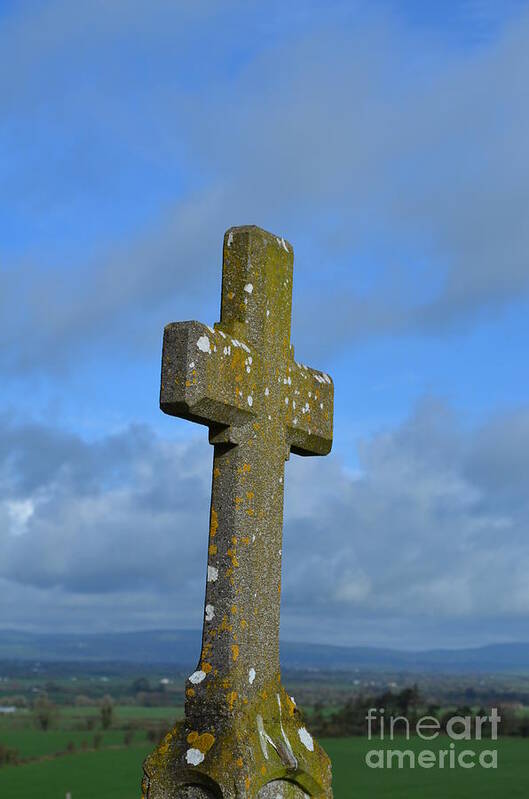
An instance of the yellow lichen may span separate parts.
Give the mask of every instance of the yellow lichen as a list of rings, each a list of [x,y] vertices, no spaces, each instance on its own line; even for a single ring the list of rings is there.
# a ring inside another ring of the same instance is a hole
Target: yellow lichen
[[[212,508],[211,511],[210,534],[211,538],[215,537],[218,527],[218,516],[216,510]]]
[[[220,626],[220,631],[227,631],[231,632],[233,628],[232,625],[228,624],[228,620],[227,616],[224,616],[222,622]]]
[[[213,745],[215,741],[215,737],[210,732],[206,732],[197,737],[194,741],[194,746],[200,751],[205,754],[210,750]]]
[[[285,699],[287,706],[289,715],[293,716],[295,711],[295,704],[292,700],[290,696],[286,695]]]

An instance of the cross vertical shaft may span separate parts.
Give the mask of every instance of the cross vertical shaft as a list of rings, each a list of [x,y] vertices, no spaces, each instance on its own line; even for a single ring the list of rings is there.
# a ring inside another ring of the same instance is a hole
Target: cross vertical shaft
[[[224,797],[257,796],[259,787],[285,776],[312,796],[331,797],[327,759],[302,724],[294,704],[281,686],[279,662],[279,626],[283,508],[284,464],[291,451],[305,455],[326,455],[332,445],[332,382],[328,375],[295,362],[290,340],[293,252],[287,241],[252,226],[228,230],[224,238],[221,318],[214,328],[195,322],[174,323],[165,327],[160,404],[164,412],[207,425],[214,451],[206,595],[201,657],[186,686],[186,716],[183,730],[166,744],[180,763],[180,785],[214,782]],[[146,761],[150,799],[170,795],[155,791]],[[262,760],[258,775],[253,765]],[[236,764],[227,768],[226,756]]]

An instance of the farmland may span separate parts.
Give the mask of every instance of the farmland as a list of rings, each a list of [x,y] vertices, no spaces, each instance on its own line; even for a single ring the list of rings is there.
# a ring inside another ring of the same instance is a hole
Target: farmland
[[[498,797],[501,792],[515,799],[529,795],[529,708],[525,702],[527,677],[506,676],[476,683],[476,689],[455,678],[437,680],[421,678],[421,692],[415,684],[403,690],[381,673],[358,676],[296,672],[288,675],[289,687],[306,710],[307,726],[318,735],[332,759],[335,799],[368,796],[377,799],[435,799],[448,796],[463,799]],[[140,799],[141,762],[182,713],[184,675],[164,669],[130,669],[110,665],[61,670],[59,666],[36,670],[19,664],[3,679],[0,692],[0,706],[16,705],[16,711],[0,715],[0,764],[0,799],[64,799],[69,792],[74,799]],[[366,740],[365,708],[385,706],[388,712],[404,712],[412,718],[429,712],[441,719],[456,712],[480,713],[485,699],[489,708],[499,699],[507,724],[502,724],[499,740],[452,742],[443,732],[433,741],[398,736],[393,743]],[[383,747],[419,753],[425,749],[432,750],[435,762],[429,769],[416,764],[412,769],[408,754],[401,769],[395,760],[390,768],[370,768],[365,761],[367,751]],[[440,768],[434,753],[443,749],[449,752],[451,742],[455,755],[466,749],[497,749],[498,768],[464,767],[456,763]],[[107,702],[108,717],[103,713]]]
[[[331,739],[322,742],[332,758],[333,764],[335,799],[348,799],[353,796],[368,796],[380,799],[434,799],[449,796],[453,799],[492,799],[503,793],[513,799],[525,799],[529,791],[529,741],[521,739],[503,739],[497,742],[499,752],[498,769],[492,770],[479,768],[465,769],[372,769],[367,767],[364,760],[366,752],[371,745],[363,738]],[[26,765],[6,767],[0,771],[0,795],[5,799],[63,799],[68,791],[76,799],[140,799],[139,785],[142,760],[152,748],[145,741],[128,747],[104,748],[31,763]],[[412,739],[399,747],[417,751],[424,746],[424,741]],[[440,739],[431,749],[449,746],[447,739]],[[481,741],[480,749],[488,745]]]

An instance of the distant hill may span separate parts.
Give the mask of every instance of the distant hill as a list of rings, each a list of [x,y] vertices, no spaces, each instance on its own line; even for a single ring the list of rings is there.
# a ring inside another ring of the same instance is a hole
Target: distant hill
[[[450,650],[441,649],[418,652],[407,652],[382,648],[330,646],[306,643],[281,642],[281,660],[283,668],[347,671],[362,670],[444,673],[489,673],[508,672],[529,673],[529,643],[495,644],[479,648]],[[193,630],[176,630],[90,634],[73,634],[31,633],[11,631],[0,631],[0,660],[16,660],[50,662],[102,662],[106,661],[149,664],[164,663],[186,668],[194,667],[198,658],[201,634]]]

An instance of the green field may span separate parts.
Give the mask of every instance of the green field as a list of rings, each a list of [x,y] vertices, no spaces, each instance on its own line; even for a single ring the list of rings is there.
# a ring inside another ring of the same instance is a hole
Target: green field
[[[349,799],[353,797],[370,797],[374,799],[460,799],[497,799],[498,795],[505,795],[512,799],[525,799],[529,794],[529,741],[525,739],[503,739],[494,743],[498,749],[498,770],[477,768],[469,769],[410,768],[373,770],[366,766],[364,760],[366,751],[377,746],[363,738],[344,739],[332,739],[322,742],[333,760],[334,786],[335,799]],[[0,772],[0,796],[4,799],[64,799],[68,790],[74,799],[138,799],[142,760],[152,747],[145,742],[128,748],[104,749],[99,751],[75,754],[20,766],[5,767]],[[409,742],[399,740],[392,743],[393,748],[418,750],[448,748],[449,739],[441,738],[436,742],[428,743],[414,739]],[[491,742],[482,742],[456,745],[458,750],[469,748],[477,749],[490,748]]]

